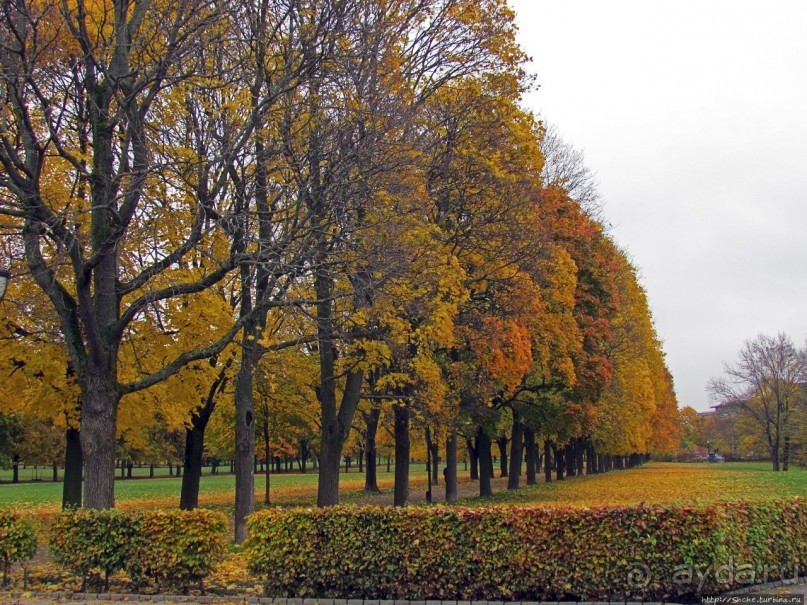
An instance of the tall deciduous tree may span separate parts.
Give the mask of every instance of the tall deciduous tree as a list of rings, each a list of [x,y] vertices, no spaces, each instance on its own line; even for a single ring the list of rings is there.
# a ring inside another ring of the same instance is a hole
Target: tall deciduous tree
[[[283,304],[294,280],[309,271],[313,241],[310,236],[324,225],[308,221],[308,208],[283,174],[289,168],[280,161],[288,141],[280,132],[288,126],[282,107],[285,98],[296,94],[324,64],[330,64],[337,39],[341,36],[347,3],[339,0],[261,0],[256,3],[246,2],[240,16],[249,25],[247,43],[255,51],[250,55],[248,101],[254,135],[250,142],[249,161],[233,165],[231,173],[240,223],[232,230],[233,248],[245,256],[239,267],[241,288],[238,300],[239,320],[244,322],[240,345],[240,363],[234,382],[235,424],[235,540],[240,543],[246,536],[246,517],[254,510],[255,376],[261,359],[267,350],[260,342],[266,329],[268,308]],[[250,249],[257,249],[257,263],[247,253]]]
[[[3,169],[1,213],[15,220],[24,245],[27,268],[54,308],[82,395],[81,438],[85,464],[85,505],[96,509],[114,506],[114,457],[116,418],[121,397],[160,382],[190,362],[217,354],[253,316],[244,314],[217,342],[197,343],[157,368],[128,382],[121,378],[118,365],[122,342],[143,310],[179,296],[193,296],[221,280],[243,261],[244,251],[212,248],[190,274],[183,270],[190,252],[212,244],[208,237],[223,222],[231,226],[234,214],[228,187],[229,170],[242,155],[256,126],[251,116],[232,104],[215,109],[228,115],[229,128],[215,138],[213,154],[201,159],[164,139],[160,107],[172,106],[177,114],[184,113],[188,81],[198,88],[240,84],[232,66],[249,63],[254,49],[242,42],[240,2],[109,0],[100,3],[14,0],[0,7],[0,84],[3,96],[0,160]],[[184,166],[205,179],[190,192],[170,168]],[[222,70],[212,69],[201,49],[219,49],[229,57]],[[157,237],[143,240],[144,231]]]
[[[807,379],[807,353],[795,347],[790,337],[783,332],[774,337],[761,334],[745,342],[735,364],[725,363],[725,376],[712,379],[709,384],[710,393],[715,400],[721,402],[736,402],[755,422],[768,448],[774,472],[787,468],[791,425],[790,416],[797,407],[804,404],[805,396],[804,384]]]

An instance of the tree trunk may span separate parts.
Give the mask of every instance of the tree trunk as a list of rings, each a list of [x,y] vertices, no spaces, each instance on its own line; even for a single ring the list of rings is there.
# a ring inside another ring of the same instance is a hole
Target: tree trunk
[[[552,480],[552,455],[551,457],[553,446],[551,440],[544,440],[544,460],[545,482],[549,484]]]
[[[365,465],[365,481],[364,490],[369,492],[380,493],[377,483],[377,454],[376,441],[378,425],[380,417],[380,408],[374,407],[367,413],[364,416],[366,426],[365,435],[365,444],[366,448],[365,453],[366,458]]]
[[[779,439],[775,438],[771,446],[771,450],[772,464],[773,471],[780,471],[780,455],[779,451],[780,447]]]
[[[82,481],[83,463],[79,429],[73,428],[68,428],[65,433],[66,448],[65,453],[65,464],[62,506],[63,509],[74,508],[80,508],[82,504]]]
[[[12,484],[19,484],[19,468],[20,456],[17,454],[13,454],[12,459]]]
[[[556,471],[556,479],[560,481],[560,480],[564,480],[565,462],[565,447],[558,446],[554,447]]]
[[[507,445],[509,441],[506,436],[507,435],[502,434],[496,441],[499,450],[500,456],[500,477],[508,477],[508,458]]]
[[[307,466],[308,460],[311,454],[309,444],[307,439],[300,440],[300,460],[301,458],[300,468],[302,473],[305,474],[307,473]]]
[[[407,505],[409,493],[409,463],[410,449],[409,426],[409,408],[407,404],[397,404],[394,408],[395,465],[394,488],[394,506],[398,507]]]
[[[321,388],[322,425],[317,505],[321,507],[339,504],[339,471],[343,445],[348,435],[358,402],[363,376],[363,372],[352,372],[348,374],[345,391],[338,412],[336,408],[335,392],[330,388]],[[333,378],[333,365],[331,365],[331,383]]]
[[[184,456],[184,472],[182,478],[180,501],[180,510],[192,510],[198,507],[198,499],[202,469],[202,459],[204,444],[204,434],[206,423],[201,421],[195,413],[191,420],[191,426],[186,428],[186,432]]]
[[[585,444],[585,440],[581,438],[578,438],[576,448],[576,471],[578,476],[582,476],[584,473],[584,462]]]
[[[479,480],[479,465],[478,448],[473,443],[472,439],[466,436],[466,443],[467,449],[471,463],[470,472],[470,480]]]
[[[116,414],[119,397],[117,384],[113,378],[104,378],[105,372],[93,368],[87,378],[87,386],[82,389],[82,409],[80,435],[84,466],[84,506],[91,509],[107,509],[114,508],[114,479],[116,436]]]
[[[267,421],[265,431],[264,448],[265,460],[266,458],[264,473],[265,480],[264,499],[264,504],[268,506],[271,504],[271,445],[268,432],[268,423]]]
[[[271,444],[270,421],[270,413],[268,403],[264,402],[261,409],[261,424],[260,428],[263,448],[264,459],[261,469],[264,475],[265,484],[263,501],[266,506],[271,505]]]
[[[365,373],[359,369],[347,372],[341,403],[337,409],[336,390],[336,350],[334,345],[333,294],[334,279],[326,266],[316,267],[315,278],[317,333],[320,367],[319,383],[317,390],[321,413],[321,448],[317,503],[319,507],[335,505],[339,503],[339,463],[343,446],[351,428],[358,404]],[[323,239],[317,243],[318,254],[324,259],[328,256],[327,242]]]
[[[239,308],[239,317],[243,318],[258,310],[256,315],[244,324],[241,340],[241,362],[234,384],[235,430],[234,470],[235,476],[234,536],[235,543],[242,543],[246,538],[246,519],[255,509],[255,423],[254,392],[255,372],[264,351],[257,346],[266,324],[268,308],[259,306],[264,304],[270,296],[270,276],[264,264],[242,263],[239,268],[241,280],[241,298]],[[262,120],[258,115],[254,94],[252,100],[252,115],[255,119],[258,136],[255,141],[255,180],[254,201],[257,219],[258,242],[261,247],[270,245],[274,237],[268,198],[267,160],[268,156],[261,133]],[[240,233],[234,245],[243,253],[247,238],[246,233]],[[251,210],[250,200],[242,200],[244,210]]]
[[[537,484],[537,478],[538,456],[537,445],[535,439],[535,433],[531,428],[524,426],[524,445],[526,452],[526,479],[527,485],[533,485]]]
[[[790,436],[784,436],[784,447],[782,463],[782,471],[789,471],[790,443]]]
[[[493,473],[493,465],[491,451],[492,442],[490,438],[480,426],[477,433],[477,439],[476,446],[478,451],[479,465],[479,477],[480,497],[489,497],[493,495],[491,484],[491,480]]]
[[[323,433],[320,448],[320,463],[318,475],[318,506],[328,506],[338,504],[339,479],[340,472],[342,441],[332,432]]]
[[[564,457],[567,477],[574,477],[576,474],[576,445],[575,440],[573,437],[565,447]]]
[[[458,501],[457,468],[457,434],[456,429],[452,429],[446,441],[446,467],[445,472],[446,494],[446,501],[450,503]]]
[[[523,427],[519,414],[513,410],[513,421],[511,435],[510,466],[507,486],[508,490],[514,490],[519,489],[520,485],[521,466],[523,457],[522,446]]]
[[[250,330],[245,326],[242,344],[241,365],[235,379],[235,458],[234,462],[235,480],[234,535],[235,543],[242,543],[246,538],[246,519],[254,510],[254,456],[255,420],[253,391],[254,375],[254,352],[257,327],[252,325]],[[246,306],[242,300],[242,310]]]
[[[426,455],[427,453],[426,467],[427,481],[426,502],[430,504],[433,502],[433,485],[431,469],[432,465],[432,454],[433,450],[431,442],[431,431],[428,425],[425,427]]]
[[[431,443],[432,476],[432,482],[434,486],[438,485],[439,481],[439,447],[436,436],[435,438]]]

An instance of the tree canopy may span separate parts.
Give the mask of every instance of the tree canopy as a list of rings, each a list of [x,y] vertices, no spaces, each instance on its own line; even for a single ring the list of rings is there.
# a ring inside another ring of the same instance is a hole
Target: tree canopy
[[[346,446],[375,452],[376,426],[394,425],[396,458],[409,461],[409,431],[424,432],[429,453],[444,439],[454,465],[458,433],[489,455],[491,440],[509,442],[520,470],[522,441],[529,461],[539,437],[555,449],[623,456],[670,450],[678,443],[678,416],[673,385],[638,274],[601,221],[596,186],[580,155],[519,103],[531,84],[522,67],[527,59],[516,43],[513,14],[504,0],[236,0],[225,2],[120,0],[12,0],[1,8],[0,219],[13,276],[0,319],[2,389],[15,389],[19,413],[58,418],[57,425],[79,430],[85,469],[84,505],[95,508],[113,507],[116,445],[145,453],[159,436],[186,430],[185,470],[196,469],[203,451],[236,461],[236,539],[251,508],[256,437],[267,460],[278,453],[317,454],[320,506],[338,503],[339,464]],[[196,506],[190,478],[182,504]]]

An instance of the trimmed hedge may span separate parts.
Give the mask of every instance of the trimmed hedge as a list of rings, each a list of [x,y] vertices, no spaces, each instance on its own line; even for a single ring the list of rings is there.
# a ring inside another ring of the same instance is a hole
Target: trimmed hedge
[[[97,571],[103,574],[104,588],[108,591],[110,575],[123,569],[132,555],[135,539],[139,531],[137,517],[114,510],[102,510],[78,509],[64,511],[57,516],[51,527],[49,546],[55,561],[77,576],[82,579],[82,590],[85,591],[93,573]]]
[[[109,589],[109,576],[124,569],[137,584],[145,585],[152,581],[159,591],[174,586],[186,591],[190,584],[197,583],[203,588],[202,581],[224,554],[226,523],[224,514],[198,509],[191,511],[153,511],[141,513],[127,513],[114,510],[83,510],[65,511],[58,516],[52,526],[49,543],[55,561],[82,578],[82,590],[86,590],[88,580],[99,570],[103,575],[105,590]]]
[[[167,587],[178,587],[185,593],[191,584],[198,584],[204,595],[203,579],[210,574],[214,565],[222,559],[225,549],[226,520],[222,513],[198,509],[190,511],[156,511],[144,513],[139,516],[139,536],[135,544],[134,555],[127,568],[134,580],[150,579],[160,592]]]
[[[3,573],[3,586],[9,586],[9,573],[14,563],[22,563],[24,571],[24,564],[33,558],[37,549],[37,542],[36,533],[32,525],[16,512],[4,510],[0,510],[0,563]]]
[[[301,597],[395,599],[571,600],[641,599],[650,600],[710,595],[751,584],[771,581],[805,572],[807,561],[807,504],[800,499],[761,502],[579,509],[512,507],[494,507],[475,510],[458,508],[334,508],[318,510],[263,510],[251,516],[245,554],[251,572],[264,577],[267,595]]]

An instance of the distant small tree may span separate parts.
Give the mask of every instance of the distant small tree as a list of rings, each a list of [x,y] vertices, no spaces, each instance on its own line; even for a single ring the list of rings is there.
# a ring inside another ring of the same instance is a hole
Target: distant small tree
[[[792,432],[791,413],[804,404],[807,375],[807,352],[797,349],[787,334],[779,333],[775,338],[760,334],[755,339],[746,341],[740,352],[737,364],[725,364],[725,377],[711,379],[708,388],[714,400],[735,402],[740,405],[744,413],[754,420],[769,449],[774,471],[787,470],[789,461],[790,441]]]
[[[12,463],[14,457],[15,447],[21,433],[21,425],[17,416],[0,414],[0,468],[8,468]]]
[[[695,446],[699,446],[704,444],[703,431],[704,420],[695,409],[689,406],[685,406],[679,412],[681,427],[681,436],[680,447],[683,449],[689,449]]]
[[[807,435],[807,404],[798,407],[791,420],[792,435]],[[802,439],[794,443],[791,453],[791,457],[798,466],[807,467],[807,442],[802,436]]]

